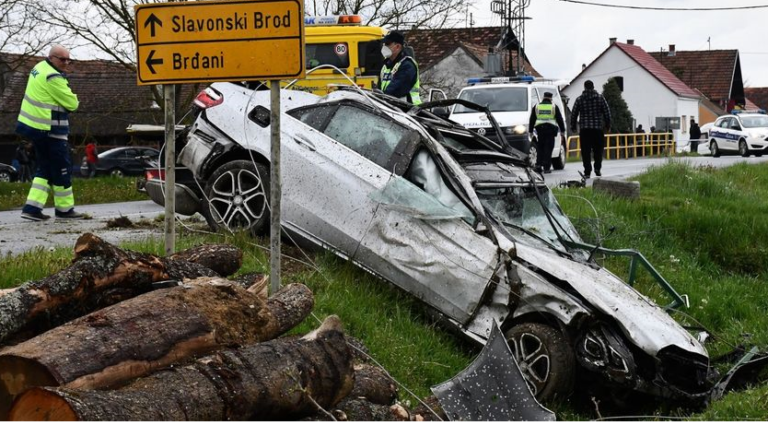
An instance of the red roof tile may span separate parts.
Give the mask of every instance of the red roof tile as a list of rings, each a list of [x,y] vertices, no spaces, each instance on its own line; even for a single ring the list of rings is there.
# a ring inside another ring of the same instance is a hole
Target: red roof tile
[[[698,93],[692,89],[639,46],[617,42],[613,44],[624,52],[631,58],[645,69],[667,87],[679,96],[698,98]]]
[[[474,28],[420,29],[403,31],[407,41],[414,49],[417,62],[422,71],[427,70],[454,52],[458,48],[463,47],[483,63],[487,55],[488,47],[496,46],[501,36],[502,28],[498,27],[475,27]],[[530,74],[536,76],[540,76],[525,57],[524,70]],[[509,51],[505,50],[502,53],[502,62],[504,70],[508,70],[509,56]],[[517,57],[517,51],[512,51],[513,64]]]
[[[761,109],[768,111],[768,87],[750,87],[745,89],[745,95],[756,105]]]
[[[709,50],[707,51],[678,51],[671,57],[668,52],[648,52],[658,61],[689,86],[698,89],[708,97],[713,102],[724,106],[731,97],[739,94],[731,92],[737,71],[740,80],[739,57],[738,50]]]

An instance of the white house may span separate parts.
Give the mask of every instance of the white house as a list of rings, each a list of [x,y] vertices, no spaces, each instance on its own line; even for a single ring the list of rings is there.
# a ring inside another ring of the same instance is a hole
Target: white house
[[[583,85],[586,80],[592,80],[597,91],[602,92],[602,86],[610,79],[615,78],[622,90],[622,96],[636,121],[635,126],[641,124],[647,133],[652,126],[658,127],[656,118],[677,118],[679,129],[672,129],[679,146],[687,146],[689,138],[689,123],[692,117],[698,122],[700,94],[689,87],[665,67],[631,40],[621,44],[612,39],[609,47],[604,51],[561,91],[570,98],[569,106],[572,107],[576,98],[583,90]]]

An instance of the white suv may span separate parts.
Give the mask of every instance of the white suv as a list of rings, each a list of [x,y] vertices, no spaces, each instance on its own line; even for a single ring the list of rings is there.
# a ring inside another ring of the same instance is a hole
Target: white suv
[[[514,81],[507,77],[472,79],[468,82],[472,85],[461,89],[458,98],[488,107],[501,128],[507,141],[514,147],[530,155],[529,160],[532,166],[536,163],[537,146],[535,133],[533,140],[529,140],[529,131],[528,127],[531,111],[543,98],[545,92],[553,92],[553,104],[557,106],[566,122],[565,109],[557,85],[546,82],[537,82],[533,81],[521,82]],[[451,111],[449,119],[494,141],[495,137],[491,124],[483,113],[457,104]],[[558,131],[552,155],[553,168],[560,170],[565,167],[567,150],[565,144],[561,142],[561,135]]]
[[[743,113],[736,115],[728,115],[719,117],[708,132],[710,151],[714,157],[718,157],[724,151],[737,152],[744,157],[752,155],[761,156],[768,151],[768,115],[756,113]]]

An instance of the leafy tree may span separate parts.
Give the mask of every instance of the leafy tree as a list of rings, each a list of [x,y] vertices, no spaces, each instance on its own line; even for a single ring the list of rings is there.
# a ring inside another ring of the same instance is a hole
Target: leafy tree
[[[634,131],[632,114],[629,110],[627,104],[623,98],[621,93],[621,89],[615,79],[611,78],[603,85],[603,95],[609,106],[612,121],[611,128],[612,132],[619,133],[631,133]]]

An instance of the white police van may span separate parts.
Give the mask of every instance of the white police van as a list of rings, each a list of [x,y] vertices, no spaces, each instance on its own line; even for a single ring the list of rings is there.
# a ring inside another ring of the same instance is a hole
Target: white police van
[[[458,98],[488,107],[501,128],[508,142],[514,147],[524,152],[529,152],[531,165],[535,165],[537,149],[536,136],[530,141],[528,125],[531,111],[543,98],[544,92],[551,92],[553,96],[553,104],[559,107],[566,126],[565,108],[557,85],[548,80],[537,81],[531,75],[522,77],[497,77],[473,78],[468,80],[468,86],[459,91]],[[485,114],[457,104],[451,110],[449,119],[492,140],[497,138]],[[558,133],[552,155],[552,163],[554,168],[559,170],[565,167],[567,138]]]

